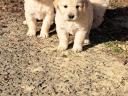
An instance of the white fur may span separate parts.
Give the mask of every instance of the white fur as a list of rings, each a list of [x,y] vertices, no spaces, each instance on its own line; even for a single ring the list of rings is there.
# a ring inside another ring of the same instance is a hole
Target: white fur
[[[93,19],[93,10],[91,4],[86,0],[55,0],[54,4],[56,8],[56,14],[55,18],[56,28],[59,40],[59,43],[58,50],[62,51],[67,49],[68,47],[68,40],[69,34],[71,34],[75,35],[74,43],[73,47],[73,51],[78,52],[82,51],[82,47],[85,39],[85,37],[88,42],[89,42],[89,33],[92,25]],[[70,20],[67,16],[71,14],[74,14],[74,19]],[[79,12],[76,12],[79,10],[76,10],[76,5],[79,5],[80,4],[81,8],[80,6]],[[63,9],[65,3],[68,6],[67,9]],[[83,6],[85,7],[82,8],[82,6]],[[79,3],[77,3],[78,1]]]
[[[37,32],[36,27],[36,19],[43,20],[43,25],[42,23],[41,31],[39,37],[43,37],[45,38],[49,36],[48,33],[50,26],[53,22],[54,18],[54,10],[53,1],[51,0],[25,0],[24,6],[25,10],[25,14],[26,20],[24,23],[26,23],[28,26],[28,30],[27,35],[30,36],[35,36],[36,34],[36,30]]]
[[[96,28],[100,26],[104,19],[104,15],[108,6],[109,6],[109,1],[111,0],[90,0],[91,4],[92,3],[94,11],[94,22],[92,28]]]

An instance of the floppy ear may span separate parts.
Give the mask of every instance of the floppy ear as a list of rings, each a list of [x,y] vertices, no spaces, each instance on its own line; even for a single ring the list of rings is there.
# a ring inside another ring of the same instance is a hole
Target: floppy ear
[[[84,0],[84,4],[85,8],[87,8],[89,3],[89,0]]]
[[[53,3],[56,10],[58,9],[58,4],[59,0],[54,0]]]
[[[87,0],[83,0],[83,11],[87,11],[86,10],[89,4],[89,1]]]

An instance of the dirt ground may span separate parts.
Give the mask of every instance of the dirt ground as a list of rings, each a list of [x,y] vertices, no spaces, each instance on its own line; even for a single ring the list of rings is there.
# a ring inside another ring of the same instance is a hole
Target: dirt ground
[[[80,53],[73,53],[70,47],[67,51],[61,52],[55,51],[58,44],[58,40],[57,36],[55,32],[50,33],[50,38],[46,39],[40,39],[36,37],[27,37],[26,34],[27,30],[27,26],[23,25],[22,23],[24,19],[23,3],[21,2],[16,3],[12,1],[10,4],[0,5],[0,96],[128,96],[128,8],[124,7],[113,9],[108,10],[105,16],[105,20],[102,25],[98,28],[91,31],[90,37],[92,44],[84,47],[84,51]]]

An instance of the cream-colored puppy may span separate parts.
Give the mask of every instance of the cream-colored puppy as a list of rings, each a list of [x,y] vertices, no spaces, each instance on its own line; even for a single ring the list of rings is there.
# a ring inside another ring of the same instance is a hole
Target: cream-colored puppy
[[[92,28],[96,28],[100,26],[104,19],[104,15],[108,6],[109,6],[109,1],[111,0],[90,0],[91,4],[92,3],[94,11],[94,20]]]
[[[89,41],[89,33],[92,25],[93,19],[93,10],[91,5],[89,1],[87,0],[55,0],[54,3],[56,10],[56,14],[55,19],[57,34],[59,39],[59,43],[58,50],[63,51],[61,50],[66,50],[68,47],[68,42],[69,34],[71,34],[75,35],[74,43],[73,48],[73,49],[75,52],[79,52],[82,51],[82,47],[85,39],[86,37],[86,41]]]
[[[53,0],[25,0],[24,6],[25,8],[25,13],[26,21],[23,23],[26,23],[28,26],[28,30],[27,35],[30,36],[35,36],[36,34],[36,30],[37,32],[36,27],[36,19],[41,20],[43,20],[43,25],[42,23],[41,31],[39,37],[42,37],[47,38],[49,36],[48,32],[51,24],[53,23],[54,17],[54,9]]]

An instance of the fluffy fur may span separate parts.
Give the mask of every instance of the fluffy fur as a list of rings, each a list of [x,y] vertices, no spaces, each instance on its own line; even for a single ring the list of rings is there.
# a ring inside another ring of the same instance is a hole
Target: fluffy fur
[[[37,32],[36,27],[36,19],[41,20],[43,20],[43,25],[42,23],[41,31],[39,37],[47,38],[49,36],[48,32],[49,32],[50,25],[53,23],[54,17],[54,9],[53,0],[25,0],[24,6],[25,10],[25,14],[26,20],[24,23],[26,23],[28,26],[28,30],[27,35],[30,36],[35,36],[36,34],[36,30]]]
[[[69,34],[75,35],[74,43],[73,47],[73,51],[78,52],[82,51],[82,47],[85,39],[85,41],[89,41],[89,33],[92,25],[93,19],[93,10],[91,5],[89,1],[87,0],[55,0],[54,3],[56,10],[56,14],[55,18],[56,28],[59,40],[59,43],[58,50],[62,51],[67,49],[68,47],[68,42]]]
[[[94,22],[92,28],[96,28],[100,26],[104,19],[104,15],[109,4],[109,1],[111,0],[90,0],[91,4],[92,3],[94,11]]]

